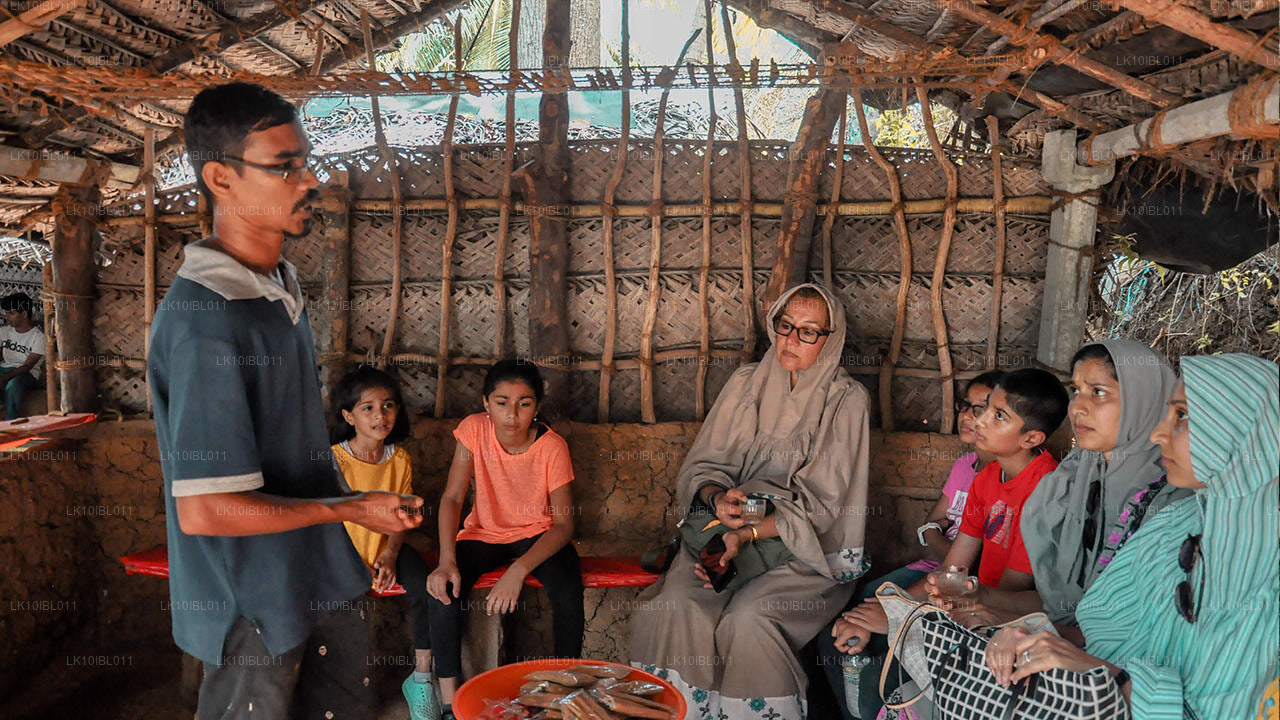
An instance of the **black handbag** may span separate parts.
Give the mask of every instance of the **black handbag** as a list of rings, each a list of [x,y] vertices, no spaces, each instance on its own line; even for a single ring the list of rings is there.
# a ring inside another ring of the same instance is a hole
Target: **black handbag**
[[[1057,668],[1035,674],[1007,688],[998,684],[985,659],[986,647],[995,628],[972,630],[959,625],[946,612],[934,611],[921,616],[926,658],[932,679],[935,719],[947,720],[1130,720],[1130,709],[1106,666],[1097,667],[1083,673]]]

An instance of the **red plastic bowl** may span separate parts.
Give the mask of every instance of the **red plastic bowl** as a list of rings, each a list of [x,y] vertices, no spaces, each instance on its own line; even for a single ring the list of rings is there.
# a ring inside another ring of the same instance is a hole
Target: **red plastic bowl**
[[[661,685],[665,690],[652,699],[674,708],[673,720],[684,720],[687,710],[687,705],[682,695],[671,685],[653,674],[634,668],[604,661],[569,659],[544,659],[517,663],[499,667],[481,674],[464,683],[455,694],[452,705],[453,711],[458,720],[480,720],[487,706],[485,700],[503,700],[515,698],[519,693],[520,686],[526,682],[525,677],[529,673],[542,670],[558,670],[582,664],[627,667],[631,672],[627,679],[647,681]]]

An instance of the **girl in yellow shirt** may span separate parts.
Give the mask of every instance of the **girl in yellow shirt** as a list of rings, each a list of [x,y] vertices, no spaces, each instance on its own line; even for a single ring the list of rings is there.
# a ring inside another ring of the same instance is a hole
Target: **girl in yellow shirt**
[[[412,467],[409,453],[395,444],[409,436],[409,423],[398,383],[391,375],[369,366],[362,366],[344,375],[336,394],[335,413],[331,437],[334,460],[352,491],[362,492],[378,490],[412,495]],[[374,590],[382,592],[392,588],[399,579],[409,598],[415,650],[415,671],[402,683],[402,690],[408,702],[412,720],[440,720],[440,705],[434,693],[431,671],[431,650],[426,565],[416,551],[404,544],[404,532],[386,536],[353,523],[344,523],[353,544],[371,570]]]

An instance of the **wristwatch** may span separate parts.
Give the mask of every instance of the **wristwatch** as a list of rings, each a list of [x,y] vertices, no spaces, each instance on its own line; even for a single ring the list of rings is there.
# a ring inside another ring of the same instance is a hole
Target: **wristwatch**
[[[926,522],[926,523],[918,527],[916,531],[918,541],[921,546],[927,547],[928,545],[927,541],[925,540],[924,533],[930,529],[936,530],[940,533],[944,533],[942,526],[936,522]]]

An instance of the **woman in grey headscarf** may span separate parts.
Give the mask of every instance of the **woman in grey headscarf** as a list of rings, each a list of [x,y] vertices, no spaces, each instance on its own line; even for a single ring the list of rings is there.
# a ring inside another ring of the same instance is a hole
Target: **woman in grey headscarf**
[[[1149,438],[1165,413],[1167,400],[1177,380],[1166,358],[1143,344],[1128,340],[1114,339],[1082,347],[1073,358],[1073,397],[1069,412],[1077,447],[1039,485],[1024,505],[1021,530],[1031,563],[1037,592],[1050,619],[1062,626],[1076,626],[1075,610],[1082,597],[1138,526],[1165,506],[1191,493],[1168,484],[1160,459],[1160,450]]]
[[[677,475],[678,511],[686,517],[696,499],[715,508],[718,519],[733,530],[724,534],[729,556],[745,543],[779,536],[793,557],[734,590],[717,593],[705,584],[706,576],[692,556],[682,551],[664,577],[638,599],[631,621],[631,664],[660,674],[685,694],[691,717],[799,719],[807,715],[805,672],[795,655],[851,597],[855,581],[867,568],[863,545],[866,504],[869,431],[866,390],[838,366],[845,339],[845,309],[824,287],[806,283],[789,289],[775,302],[767,317],[775,342],[760,363],[741,366],[722,389]],[[759,524],[744,528],[739,504],[751,492],[773,497],[774,511]]]

